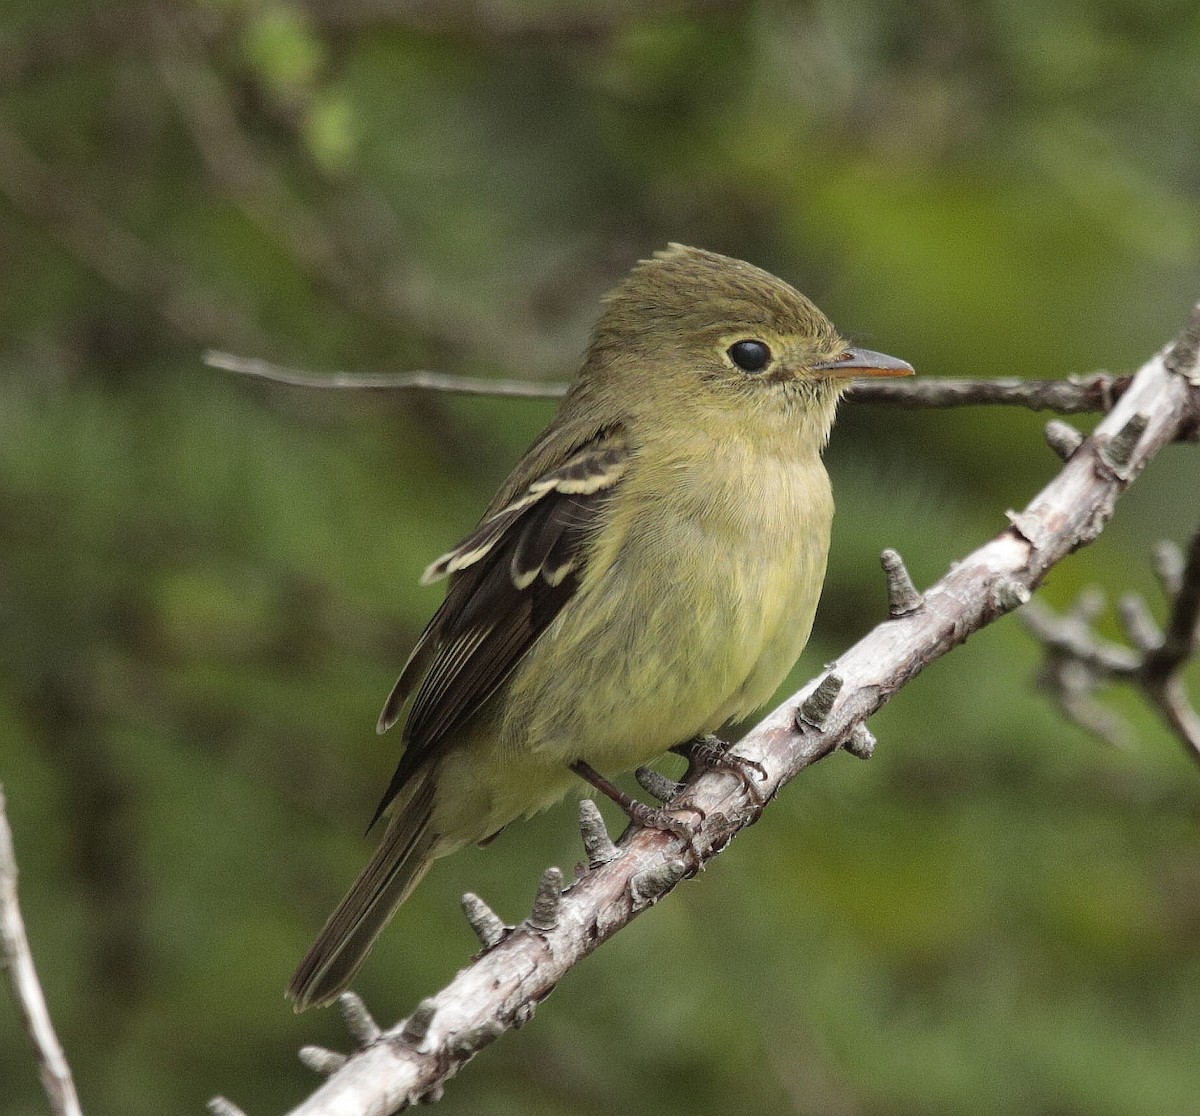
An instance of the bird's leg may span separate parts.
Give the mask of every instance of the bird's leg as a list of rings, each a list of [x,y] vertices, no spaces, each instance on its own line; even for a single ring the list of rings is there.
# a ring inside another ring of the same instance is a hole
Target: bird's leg
[[[760,781],[768,778],[765,770],[759,762],[731,753],[732,744],[712,734],[701,734],[689,741],[673,747],[672,751],[685,757],[690,764],[685,776],[685,781],[698,771],[718,771],[731,773],[739,778],[747,796],[755,806],[763,806],[765,798],[750,776],[752,771]]]
[[[668,832],[691,844],[696,836],[698,824],[704,820],[704,813],[695,807],[684,807],[699,814],[699,822],[689,823],[682,820],[666,809],[649,806],[636,800],[594,769],[582,759],[569,765],[571,770],[618,805],[635,824]]]

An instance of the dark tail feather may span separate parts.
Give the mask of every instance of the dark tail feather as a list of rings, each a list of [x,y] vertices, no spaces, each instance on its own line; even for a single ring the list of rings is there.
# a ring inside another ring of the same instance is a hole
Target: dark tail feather
[[[428,768],[413,779],[413,792],[408,801],[396,806],[378,848],[331,916],[293,975],[286,991],[296,1011],[332,1002],[350,983],[380,932],[403,901],[409,896],[431,865],[438,835],[429,831],[436,779],[436,768]]]

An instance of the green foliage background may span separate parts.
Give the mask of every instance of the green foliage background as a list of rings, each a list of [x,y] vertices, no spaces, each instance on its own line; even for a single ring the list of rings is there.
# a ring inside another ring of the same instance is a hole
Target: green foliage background
[[[288,973],[368,852],[361,832],[397,756],[372,730],[377,709],[439,592],[416,588],[418,571],[464,532],[551,408],[534,402],[314,393],[244,382],[200,365],[209,345],[324,369],[441,369],[481,375],[565,378],[579,356],[598,297],[634,260],[675,239],[768,266],[811,294],[851,338],[910,359],[924,376],[1049,376],[1134,367],[1171,336],[1200,292],[1200,8],[1183,0],[723,3],[214,0],[173,3],[10,0],[0,18],[0,767],[20,856],[25,913],[49,998],[90,1114],[195,1112],[217,1091],[256,1113],[281,1112],[315,1085],[293,1056],[303,1042],[345,1046],[335,1012],[292,1016],[281,996]],[[522,1032],[506,1037],[448,1086],[448,1113],[1195,1113],[1200,1099],[1200,775],[1134,698],[1115,694],[1133,743],[1120,752],[1061,722],[1031,686],[1038,651],[1011,618],[939,663],[874,720],[882,747],[870,765],[837,756],[807,774],[717,864],[582,965]],[[1034,415],[980,409],[919,414],[846,407],[828,456],[839,504],[831,571],[814,639],[792,681],[808,677],[884,615],[877,551],[895,545],[923,583],[996,530],[1056,469]],[[539,871],[580,858],[570,803],[436,869],[381,942],[357,987],[388,1022],[452,975],[474,948],[456,900],[469,887],[514,921],[526,915]],[[1175,446],[1139,482],[1098,544],[1061,565],[1043,595],[1062,607],[1087,583],[1154,593],[1146,553],[1159,536],[1183,541],[1198,522],[1196,449]],[[0,1113],[45,1110],[31,1057],[11,1005],[0,1007]]]

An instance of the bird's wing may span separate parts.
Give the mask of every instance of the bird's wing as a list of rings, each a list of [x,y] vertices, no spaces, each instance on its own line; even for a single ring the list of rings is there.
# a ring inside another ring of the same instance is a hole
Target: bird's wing
[[[424,631],[384,707],[378,727],[382,733],[398,720],[410,693],[420,681],[404,730],[405,751],[376,815],[377,819],[416,769],[495,692],[574,593],[578,585],[588,551],[587,544],[628,464],[628,445],[619,431],[606,431],[580,447],[558,465],[540,474],[508,503],[486,519],[455,548],[432,563],[422,579],[425,583],[449,576],[452,580],[445,600]]]

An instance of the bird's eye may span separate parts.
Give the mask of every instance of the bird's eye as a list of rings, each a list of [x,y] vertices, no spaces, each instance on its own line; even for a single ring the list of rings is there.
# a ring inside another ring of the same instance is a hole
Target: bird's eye
[[[727,351],[729,357],[737,367],[748,373],[757,373],[761,371],[771,362],[772,356],[770,348],[760,340],[743,340],[734,343]]]

